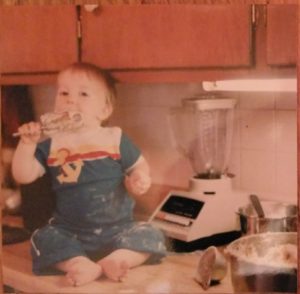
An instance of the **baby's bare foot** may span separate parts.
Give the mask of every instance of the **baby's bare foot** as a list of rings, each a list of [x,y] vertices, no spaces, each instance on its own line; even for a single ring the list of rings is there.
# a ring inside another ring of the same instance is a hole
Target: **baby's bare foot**
[[[90,283],[91,282],[97,279],[101,276],[102,272],[102,269],[100,265],[92,261],[85,257],[78,257],[71,265],[68,269],[66,273],[66,280],[69,285],[74,286],[79,286]]]
[[[113,259],[106,259],[104,258],[98,262],[102,268],[104,274],[110,279],[114,281],[118,281],[119,282],[123,281],[126,275],[129,268],[129,267],[125,261],[117,261]]]

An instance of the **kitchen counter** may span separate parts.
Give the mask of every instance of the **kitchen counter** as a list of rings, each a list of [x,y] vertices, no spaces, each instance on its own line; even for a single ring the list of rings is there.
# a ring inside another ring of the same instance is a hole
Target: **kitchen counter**
[[[2,256],[3,268],[3,278],[4,284],[17,290],[27,293],[86,293],[90,294],[95,293],[100,294],[117,293],[121,294],[130,293],[149,293],[158,294],[171,293],[169,294],[183,293],[187,294],[192,293],[233,293],[232,287],[229,274],[222,280],[220,284],[212,286],[206,291],[195,281],[194,277],[201,252],[199,251],[188,253],[172,253],[163,259],[160,264],[152,265],[143,265],[130,270],[124,282],[118,283],[109,280],[104,277],[87,285],[75,288],[64,285],[62,276],[35,276],[32,272],[31,268],[30,245],[30,241],[3,246]],[[137,219],[146,220],[159,203],[167,193],[170,187],[157,186],[153,185],[147,194],[136,199],[137,203],[135,212]],[[23,225],[21,218],[8,216],[2,219],[3,224],[22,227]]]
[[[154,265],[143,265],[130,270],[124,281],[119,283],[108,280],[104,277],[87,285],[79,287],[71,287],[64,285],[62,276],[35,276],[31,270],[31,259],[29,251],[30,245],[29,241],[21,243],[3,246],[3,251],[2,255],[3,261],[3,278],[4,284],[22,292],[33,293],[95,293],[99,294],[104,293],[161,293],[170,293],[174,294],[179,293],[233,293],[229,274],[217,285],[211,286],[206,292],[194,279],[195,272],[201,252],[197,251],[192,253],[172,253],[163,259],[161,263]]]

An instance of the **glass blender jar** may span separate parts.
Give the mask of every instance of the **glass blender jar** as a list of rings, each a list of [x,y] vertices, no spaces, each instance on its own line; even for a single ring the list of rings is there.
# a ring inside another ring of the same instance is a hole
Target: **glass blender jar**
[[[172,109],[170,117],[171,127],[175,143],[180,152],[184,154],[189,160],[195,173],[194,177],[190,181],[190,189],[205,193],[211,193],[218,188],[219,185],[224,185],[224,189],[231,184],[226,179],[232,176],[228,172],[228,164],[232,142],[233,130],[234,108],[236,103],[236,99],[230,99],[220,98],[215,95],[199,95],[198,97],[185,99],[182,102],[182,107]]]

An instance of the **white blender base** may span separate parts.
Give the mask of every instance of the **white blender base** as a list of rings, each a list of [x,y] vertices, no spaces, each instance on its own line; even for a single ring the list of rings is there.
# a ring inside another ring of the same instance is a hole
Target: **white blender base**
[[[188,242],[218,234],[234,231],[240,231],[239,219],[237,214],[238,208],[246,203],[248,194],[241,192],[232,190],[231,178],[224,176],[219,179],[191,179],[190,184],[190,191],[185,191],[175,190],[171,191],[153,213],[149,220],[154,225],[161,229],[168,237]]]

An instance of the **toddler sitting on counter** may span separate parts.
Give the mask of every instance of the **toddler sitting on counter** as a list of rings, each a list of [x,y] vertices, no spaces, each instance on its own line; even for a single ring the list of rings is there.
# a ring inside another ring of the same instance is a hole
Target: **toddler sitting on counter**
[[[20,140],[13,158],[12,169],[15,180],[23,184],[32,182],[47,172],[51,175],[53,189],[56,195],[56,210],[47,225],[35,231],[30,239],[34,273],[40,275],[61,272],[65,273],[67,283],[74,286],[84,285],[97,279],[103,275],[114,281],[122,280],[129,269],[147,262],[158,262],[166,253],[163,233],[147,223],[137,222],[133,219],[134,200],[128,194],[142,195],[149,189],[151,182],[148,164],[138,148],[118,127],[103,126],[112,113],[115,101],[115,92],[114,81],[106,72],[92,64],[84,63],[75,63],[59,73],[54,113],[79,113],[83,121],[83,126],[73,131],[67,129],[52,133],[45,139],[41,140],[42,128],[41,123],[29,122],[19,127]]]

